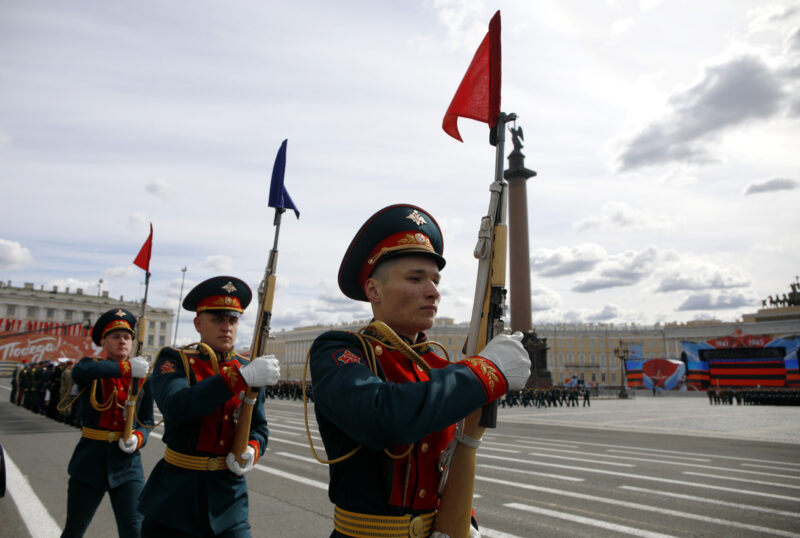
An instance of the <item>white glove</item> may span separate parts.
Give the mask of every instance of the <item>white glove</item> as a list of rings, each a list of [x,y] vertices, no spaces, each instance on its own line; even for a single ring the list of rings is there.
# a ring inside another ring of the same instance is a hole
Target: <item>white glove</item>
[[[229,470],[239,476],[242,476],[253,469],[254,463],[255,450],[252,446],[248,446],[240,456],[243,461],[244,459],[244,464],[240,465],[233,452],[229,452],[226,457],[226,464]]]
[[[470,525],[469,529],[470,533],[469,534],[469,538],[481,538],[480,532],[471,525]],[[446,534],[440,531],[436,531],[431,534],[430,538],[451,538]]]
[[[120,438],[118,442],[118,445],[121,451],[125,452],[127,454],[133,454],[137,450],[138,446],[138,437],[135,435],[131,435],[127,440]]]
[[[517,390],[523,388],[530,375],[531,364],[528,353],[520,343],[524,335],[520,332],[516,332],[510,335],[506,334],[500,334],[494,337],[478,354],[494,363],[508,381],[509,390]]]
[[[240,372],[244,380],[249,387],[261,387],[276,384],[280,377],[280,367],[278,361],[273,354],[254,358],[250,363],[240,368]]]
[[[146,376],[149,369],[149,363],[144,357],[138,356],[130,359],[129,362],[131,369],[131,378],[143,378]]]

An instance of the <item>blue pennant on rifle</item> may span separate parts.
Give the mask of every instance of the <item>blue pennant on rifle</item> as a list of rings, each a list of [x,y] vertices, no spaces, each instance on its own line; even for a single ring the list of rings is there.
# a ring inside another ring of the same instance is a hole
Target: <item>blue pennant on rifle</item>
[[[291,209],[295,212],[297,218],[299,218],[299,211],[290,196],[284,185],[284,179],[286,163],[286,152],[288,140],[284,140],[281,145],[276,157],[272,173],[268,203],[268,207]]]

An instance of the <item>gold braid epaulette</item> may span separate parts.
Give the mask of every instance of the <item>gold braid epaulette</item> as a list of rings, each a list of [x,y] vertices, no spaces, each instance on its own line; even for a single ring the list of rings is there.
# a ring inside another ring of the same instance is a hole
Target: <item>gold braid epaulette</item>
[[[378,365],[373,346],[368,342],[378,342],[389,350],[399,351],[427,373],[431,370],[430,366],[415,350],[431,345],[438,346],[443,352],[449,362],[449,357],[446,350],[440,343],[432,341],[426,341],[415,344],[409,345],[387,325],[380,321],[375,321],[353,333],[349,333],[357,338],[361,346],[367,365],[374,374],[379,376]],[[304,407],[304,415],[307,438],[312,454],[321,464],[334,464],[345,460],[351,457],[361,449],[363,445],[359,445],[343,456],[330,460],[326,460],[319,457],[313,445],[308,424],[307,399],[305,382],[307,375],[310,353],[310,349],[308,350],[305,361],[301,386],[302,390]],[[392,459],[400,459],[407,456],[415,445],[411,443],[407,451],[397,456],[385,448],[384,453]],[[374,331],[377,337],[369,334]]]
[[[215,374],[219,374],[219,367],[216,352],[208,345],[202,342],[197,342],[182,347],[178,349],[184,368],[188,382],[191,384],[189,362],[185,351],[193,346],[197,346],[197,351],[208,356],[212,364],[212,369]]]

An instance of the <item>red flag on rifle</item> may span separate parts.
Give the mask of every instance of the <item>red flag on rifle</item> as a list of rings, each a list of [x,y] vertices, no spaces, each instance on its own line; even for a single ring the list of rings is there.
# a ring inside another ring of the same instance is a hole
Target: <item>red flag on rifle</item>
[[[133,262],[136,265],[147,272],[149,272],[149,265],[151,257],[152,248],[153,228],[152,223],[150,223],[150,233]]]
[[[464,117],[487,123],[494,129],[500,111],[501,91],[501,34],[500,11],[498,10],[492,18],[489,25],[489,30],[480,45],[444,117],[442,125],[445,132],[454,138],[463,142],[457,127],[457,117]]]

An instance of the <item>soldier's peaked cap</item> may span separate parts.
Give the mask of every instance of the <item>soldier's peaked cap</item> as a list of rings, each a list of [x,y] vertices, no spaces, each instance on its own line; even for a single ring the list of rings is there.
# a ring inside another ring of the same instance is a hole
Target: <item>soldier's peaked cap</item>
[[[216,312],[236,317],[240,316],[249,304],[252,298],[252,292],[248,285],[240,279],[229,276],[218,276],[207,279],[196,286],[187,294],[182,304],[187,311],[206,312]]]
[[[130,311],[120,308],[115,308],[102,314],[95,323],[92,332],[92,341],[99,347],[101,339],[111,332],[118,330],[124,330],[129,331],[133,336],[136,323],[136,318]]]
[[[443,241],[441,231],[437,222],[428,212],[416,206],[408,204],[397,204],[383,208],[370,217],[361,227],[350,244],[341,263],[338,276],[339,287],[346,296],[359,301],[368,301],[364,291],[364,284],[379,263],[395,257],[411,255],[424,255],[434,259],[439,269],[443,268],[446,262],[442,255],[443,249]]]

